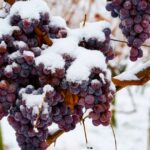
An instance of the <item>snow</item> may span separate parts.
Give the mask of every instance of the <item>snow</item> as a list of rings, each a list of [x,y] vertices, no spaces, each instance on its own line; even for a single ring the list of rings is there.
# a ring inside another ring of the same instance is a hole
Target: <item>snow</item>
[[[0,10],[0,18],[5,18],[7,14],[5,11],[6,10]]]
[[[34,57],[34,53],[30,51],[23,51],[23,55],[25,56],[29,56]]]
[[[78,46],[78,44],[83,37],[90,38],[95,37],[99,39],[97,40],[103,41],[105,40],[105,36],[103,32],[103,29],[109,27],[109,23],[105,21],[100,21],[102,22],[91,23],[87,23],[84,28],[74,29],[68,29],[69,34],[67,38],[57,39],[53,40],[53,45],[43,51],[41,56],[37,57],[35,60],[37,66],[40,64],[44,64],[45,68],[50,70],[55,73],[56,68],[64,68],[65,62],[64,58],[63,60],[63,55],[65,54],[75,59],[67,71],[66,76],[67,81],[76,82],[80,83],[84,80],[88,80],[91,73],[91,69],[96,68],[98,68],[107,73],[107,68],[104,55],[99,51],[95,50],[88,50],[82,47]],[[108,78],[109,81],[112,78]]]
[[[48,92],[53,91],[55,89],[53,87],[49,85],[45,85],[43,89],[43,90],[45,93]]]
[[[108,80],[112,80],[112,74],[110,70],[108,70],[106,76],[106,77]],[[110,88],[112,91],[116,91],[116,89],[115,85],[111,82],[110,83]]]
[[[44,98],[45,94],[39,95],[35,95],[23,93],[22,95],[23,99],[25,102],[27,107],[29,108],[33,108],[35,106],[40,106],[41,104],[44,100]]]
[[[91,69],[95,68],[99,68],[105,71],[106,71],[107,67],[105,62],[105,58],[103,54],[101,52],[94,50],[86,50],[85,48],[79,47],[75,41],[78,41],[72,38],[66,38],[65,40],[63,39],[59,39],[59,41],[52,44],[54,45],[50,47],[44,51],[43,51],[42,55],[36,58],[35,61],[37,66],[40,64],[44,64],[44,67],[47,69],[52,70],[52,72],[55,72],[56,68],[64,68],[65,62],[62,55],[65,54],[66,54],[76,59],[74,61],[67,71],[66,76],[67,80],[69,81],[76,82],[80,82],[84,80],[88,80],[88,78],[91,72]],[[69,42],[67,42],[67,39],[68,39]],[[67,44],[64,43],[69,43]]]
[[[5,19],[0,18],[0,38],[4,35],[11,34],[13,31],[13,29],[10,25],[7,18]]]
[[[66,54],[76,59],[74,61],[73,63],[69,68],[67,71],[66,77],[68,81],[76,82],[80,82],[83,80],[88,80],[92,68],[99,68],[102,70],[107,72],[107,68],[105,62],[105,58],[103,54],[99,51],[89,50],[82,48],[78,46],[79,42],[84,38],[86,40],[90,38],[96,38],[100,41],[104,41],[105,39],[105,34],[103,33],[103,29],[106,28],[111,27],[109,23],[105,21],[98,21],[100,22],[86,23],[85,26],[77,29],[71,29],[67,28],[69,34],[67,38],[63,39],[59,39],[53,40],[53,44],[51,47],[47,48],[43,51],[41,56],[37,57],[35,60],[36,65],[44,64],[45,68],[52,71],[54,73],[56,69],[60,69],[64,68],[65,64],[65,59],[64,61],[62,54]],[[14,3],[10,10],[10,14],[5,20],[1,18],[0,24],[1,22],[3,23],[1,27],[0,28],[0,35],[7,34],[11,34],[11,30],[12,31],[17,27],[11,27],[8,22],[11,17],[11,16],[19,14],[20,15],[22,19],[39,19],[40,15],[40,13],[48,12],[50,14],[49,8],[48,7],[46,3],[42,0],[31,0],[27,1],[18,1]],[[57,25],[61,26],[66,27],[66,23],[61,17],[55,16],[56,17],[52,17],[52,21],[49,23],[52,25]],[[18,47],[23,47],[27,45],[23,42],[21,42],[15,41],[14,44],[20,46]],[[34,56],[32,52],[26,51],[25,50],[24,55],[30,56]],[[10,57],[11,59],[16,57],[20,55],[19,53],[13,53]],[[4,28],[5,30],[2,29]]]
[[[100,73],[100,75],[98,76],[100,76],[103,83],[104,84],[106,84],[104,74]]]
[[[66,22],[62,17],[58,16],[52,16],[51,18],[50,25],[53,26],[57,26],[66,28],[67,27]]]
[[[20,15],[22,19],[24,19],[28,18],[29,20],[32,19],[30,20],[34,19],[38,19],[40,18],[40,14],[41,12],[44,13],[45,13],[45,12],[50,14],[49,8],[48,7],[46,3],[42,0],[31,0],[29,1],[19,1],[13,4],[13,5],[10,10],[10,17],[14,15],[20,14],[18,15]]]
[[[61,55],[65,54],[69,54],[71,57],[75,58],[76,56],[76,50],[78,47],[78,39],[73,36],[69,35],[71,36],[69,36],[66,38],[59,39],[55,40],[53,40],[53,45],[44,51],[42,52],[45,53],[49,53],[49,51],[52,51]]]
[[[116,79],[121,80],[139,80],[139,79],[136,75],[137,73],[149,67],[150,67],[150,61],[149,61],[145,63],[141,63],[141,62],[135,66],[133,67],[135,68],[132,68],[115,77]]]
[[[37,66],[41,64],[44,64],[45,68],[52,71],[53,72],[55,72],[56,68],[61,68],[59,69],[64,68],[65,62],[61,56],[51,51],[47,52],[49,53],[45,53],[35,59],[35,62]]]
[[[5,42],[3,40],[0,44],[0,47],[5,48],[7,48],[7,46]]]
[[[9,55],[9,58],[13,60],[14,59],[17,57],[21,56],[21,53],[18,51],[14,52],[13,53]]]
[[[1,84],[6,84],[6,81],[5,80],[1,80],[0,83]]]
[[[70,33],[75,35],[73,36],[78,36],[76,37],[80,40],[82,40],[84,37],[86,41],[87,40],[90,38],[97,38],[98,40],[103,42],[105,39],[105,35],[103,31],[103,29],[108,28],[110,28],[110,24],[108,22],[104,21],[100,21],[98,22],[86,23],[84,27],[82,27],[79,29],[75,29],[71,31],[73,33]]]
[[[20,47],[18,48],[23,48],[27,46],[27,44],[25,42],[21,41],[14,41],[13,43],[14,45]]]
[[[52,134],[53,134],[59,130],[57,129],[59,129],[57,124],[53,123],[52,124],[52,125],[48,127],[49,133]]]
[[[108,67],[106,67],[105,58],[102,53],[98,52],[99,51],[94,51],[86,50],[83,48],[78,48],[76,51],[80,52],[79,53],[76,59],[72,64],[67,71],[66,78],[69,81],[76,82],[80,82],[84,80],[88,80],[89,78],[90,73],[91,75],[91,70],[94,68],[99,68],[103,70],[104,70]]]
[[[33,94],[27,94],[26,95],[25,90],[24,88],[19,91],[19,94],[23,95],[22,96],[23,101],[25,101],[26,106],[29,108],[33,108],[33,114],[38,114],[39,110],[39,108],[43,107],[43,112],[41,113],[45,114],[48,113],[48,104],[45,102],[44,101],[45,96],[46,92],[53,91],[53,87],[52,87],[49,85],[45,85],[43,88],[44,91],[43,94],[38,94],[38,95],[31,93]]]
[[[10,73],[8,72],[13,72],[12,67],[12,65],[7,65],[5,68],[5,72]]]
[[[48,114],[49,105],[48,104],[44,102],[43,105],[44,111],[43,109],[42,114]]]
[[[93,84],[101,83],[98,81],[100,80],[95,79],[90,82]]]
[[[17,63],[13,62],[12,65],[12,67],[18,67],[19,65]]]

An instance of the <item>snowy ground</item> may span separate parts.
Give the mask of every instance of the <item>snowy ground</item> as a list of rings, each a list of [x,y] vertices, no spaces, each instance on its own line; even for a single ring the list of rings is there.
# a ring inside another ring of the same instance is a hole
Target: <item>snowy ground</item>
[[[137,91],[137,88],[133,88],[131,89],[136,106],[137,112],[136,112],[132,114],[123,114],[117,113],[116,118],[117,116],[117,128],[115,129],[116,135],[117,140],[118,150],[148,150],[148,126],[149,122],[148,115],[149,117],[148,111],[150,107],[150,101],[149,86],[142,95],[140,90]],[[114,138],[113,137],[112,131],[110,127],[105,127],[101,126],[97,127],[94,127],[88,119],[86,123],[87,132],[90,145],[92,146],[94,150],[115,150]],[[51,150],[87,150],[86,146],[85,141],[83,129],[82,125],[78,125],[76,129],[73,131],[65,134],[60,137],[57,141],[55,148],[52,146],[48,149]],[[4,143],[9,146],[9,150],[19,150],[19,149],[15,140],[15,136],[13,131],[12,129],[8,124],[6,119],[5,118],[2,122],[2,126],[3,132]],[[133,110],[133,107],[131,102],[131,98],[129,95],[127,90],[126,89],[119,92],[118,91],[117,98],[117,110],[120,111],[128,111]]]

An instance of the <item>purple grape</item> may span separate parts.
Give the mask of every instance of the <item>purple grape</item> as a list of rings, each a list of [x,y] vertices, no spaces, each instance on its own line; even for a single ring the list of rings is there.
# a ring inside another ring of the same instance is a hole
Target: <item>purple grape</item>
[[[132,61],[135,61],[143,55],[141,48],[140,48],[145,41],[150,38],[150,5],[148,1],[149,0],[126,0],[116,1],[114,0],[107,4],[106,9],[112,13],[118,13],[118,17],[120,18],[121,22],[119,27],[121,28],[122,32],[127,39],[128,41],[128,46],[132,47],[131,48],[131,53],[130,57]],[[138,49],[136,53],[139,53],[135,55],[135,51],[134,53],[132,49],[135,49],[134,48]],[[114,17],[116,17],[115,15]]]
[[[110,43],[110,38],[111,30],[109,28],[105,28],[103,31],[105,35],[105,41],[102,42],[97,39],[98,38],[92,37],[88,39],[86,41],[84,37],[83,40],[80,41],[78,45],[82,47],[85,47],[87,49],[94,50],[98,50],[102,52],[106,57],[106,61],[111,60],[114,58],[114,53]]]

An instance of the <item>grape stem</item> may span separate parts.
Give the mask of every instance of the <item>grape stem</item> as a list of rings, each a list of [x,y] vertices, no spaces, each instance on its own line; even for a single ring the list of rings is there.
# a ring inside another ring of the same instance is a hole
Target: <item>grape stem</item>
[[[85,120],[82,120],[83,127],[84,131],[86,144],[88,144],[88,140],[87,135],[85,124]]]
[[[128,44],[128,42],[126,41],[114,39],[109,39],[112,41],[124,43]],[[148,47],[150,48],[150,46],[148,45],[143,45],[141,46]]]
[[[87,15],[85,13],[83,24],[83,28],[85,26],[87,19]]]
[[[47,44],[49,46],[50,46],[54,43],[52,41],[47,34],[43,32],[37,27],[38,28],[34,28],[36,29],[34,30],[36,34],[40,37],[42,37],[42,38],[46,45]]]
[[[117,141],[114,129],[112,124],[110,124],[114,138],[115,146],[115,150],[117,150]]]
[[[45,100],[45,95],[41,104],[38,109],[39,109],[38,116],[37,114],[36,120],[34,125],[34,129],[38,128],[37,127],[37,124],[39,120],[41,112],[42,112],[42,110]]]
[[[60,130],[56,131],[53,135],[49,135],[48,140],[47,138],[47,143],[49,146],[56,141],[57,138],[61,136],[64,132],[63,130]]]

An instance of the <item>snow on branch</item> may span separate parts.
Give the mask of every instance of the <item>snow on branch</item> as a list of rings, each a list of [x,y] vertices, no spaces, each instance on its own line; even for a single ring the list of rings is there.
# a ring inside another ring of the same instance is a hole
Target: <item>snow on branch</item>
[[[143,64],[138,65],[134,68],[125,72],[124,72],[121,74],[113,78],[112,80],[115,85],[119,87],[119,89],[125,87],[133,85],[143,85],[149,81],[150,79],[150,61],[147,62]]]

